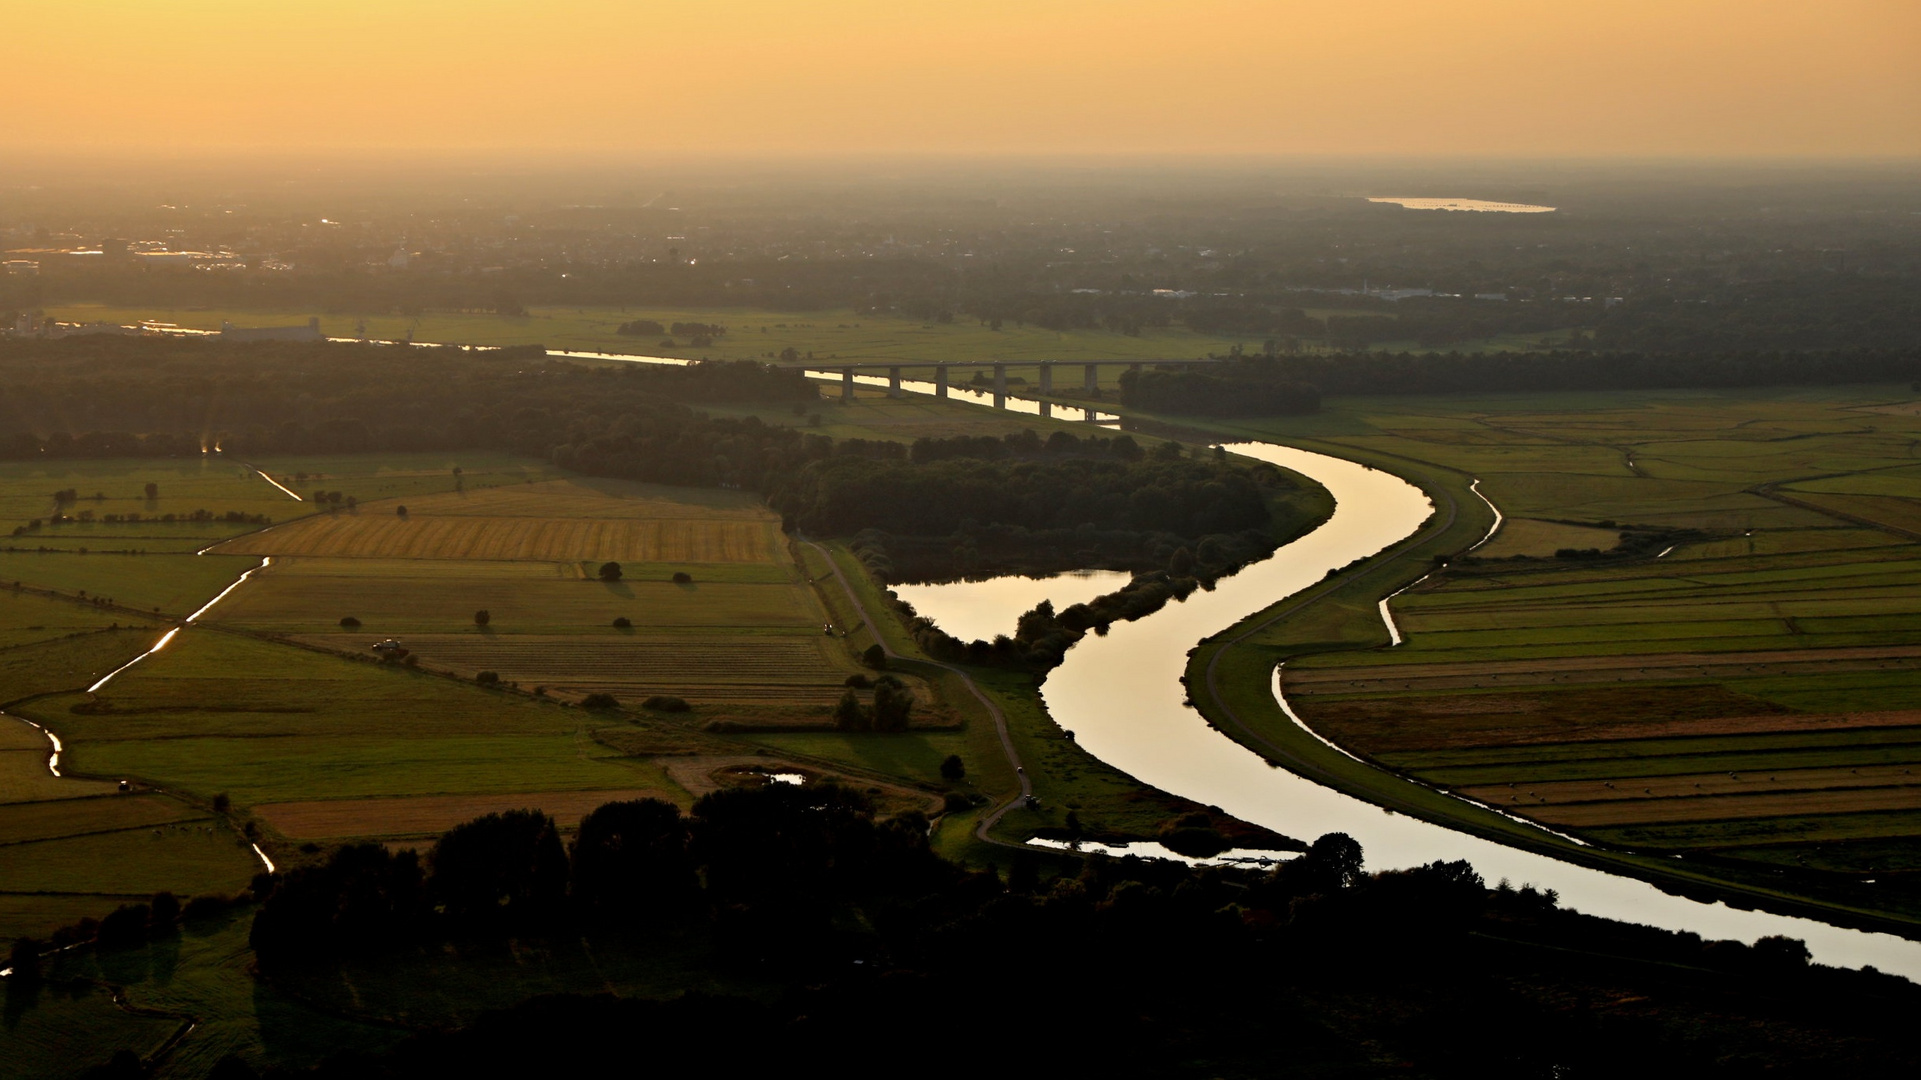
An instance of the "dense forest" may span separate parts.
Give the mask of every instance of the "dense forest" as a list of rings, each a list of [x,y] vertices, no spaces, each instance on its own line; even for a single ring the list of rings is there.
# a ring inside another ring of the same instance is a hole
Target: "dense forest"
[[[1282,415],[1316,410],[1320,395],[1396,395],[1554,391],[1675,389],[1911,382],[1921,378],[1921,348],[1851,349],[1826,352],[1680,353],[1595,352],[1427,353],[1247,356],[1227,366],[1210,365],[1206,370],[1145,370],[1122,375],[1122,404],[1147,411],[1194,415]]]
[[[453,828],[423,854],[355,844],[257,881],[252,940],[263,975],[295,993],[305,980],[341,981],[361,962],[484,950],[489,942],[538,951],[546,939],[590,940],[596,953],[665,954],[737,992],[657,1000],[542,996],[456,1032],[418,1033],[385,1054],[336,1056],[308,1076],[492,1075],[525,1065],[537,1076],[635,1054],[720,1075],[764,1074],[767,1062],[716,1051],[743,1041],[801,1060],[833,1060],[846,1070],[977,1076],[1003,1060],[991,1035],[957,1054],[929,1029],[929,1017],[988,1024],[1010,987],[1049,1029],[1003,1059],[1037,1074],[1201,1077],[1303,1074],[1599,1077],[1657,1060],[1699,1076],[1768,1076],[1905,1075],[1921,1062],[1909,1041],[1888,1037],[1921,1002],[1921,991],[1901,978],[1811,965],[1802,942],[1768,937],[1750,946],[1579,915],[1533,887],[1490,886],[1464,861],[1368,875],[1360,845],[1341,833],[1319,837],[1299,857],[1270,868],[1194,868],[1158,860],[1086,858],[1076,870],[1038,854],[1013,853],[1006,873],[954,865],[929,850],[926,819],[916,813],[878,820],[864,795],[832,784],[768,785],[709,793],[687,813],[653,800],[607,804],[585,817],[572,844],[538,811],[498,813]],[[114,916],[117,946],[175,931],[177,908],[160,918],[144,906]]]
[[[1278,501],[1298,488],[1278,470],[1212,456],[1196,459],[1174,442],[1147,449],[1130,436],[1017,433],[1003,438],[955,437],[914,443],[831,438],[795,426],[707,415],[694,407],[703,402],[757,402],[791,407],[796,425],[820,405],[818,391],[798,371],[747,362],[589,367],[546,356],[538,347],[474,352],[386,345],[255,343],[104,337],[0,343],[0,372],[10,392],[0,422],[0,459],[196,456],[214,448],[233,455],[492,449],[539,457],[580,473],[678,485],[737,487],[762,492],[792,527],[821,536],[877,531],[865,548],[873,570],[899,580],[894,564],[875,554],[891,541],[907,574],[945,576],[1009,562],[1024,567],[1078,566],[1085,555],[1120,569],[1164,569],[1178,553],[1180,573],[1216,574],[1272,550],[1273,538],[1303,525]]]

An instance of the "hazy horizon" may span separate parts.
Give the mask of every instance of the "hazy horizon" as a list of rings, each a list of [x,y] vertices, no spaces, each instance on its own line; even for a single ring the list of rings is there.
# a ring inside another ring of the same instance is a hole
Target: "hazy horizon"
[[[1842,0],[1817,7],[1779,2],[1633,0],[1580,13],[1508,0],[1473,0],[1444,9],[1403,0],[1343,4],[1201,0],[1178,6],[1130,0],[989,0],[934,10],[859,0],[798,5],[742,0],[697,5],[558,0],[535,9],[505,0],[342,0],[281,3],[26,0],[10,6],[12,113],[8,158],[122,153],[370,156],[548,153],[583,162],[692,154],[708,160],[845,157],[1246,158],[1909,160],[1921,153],[1921,7],[1896,0]]]

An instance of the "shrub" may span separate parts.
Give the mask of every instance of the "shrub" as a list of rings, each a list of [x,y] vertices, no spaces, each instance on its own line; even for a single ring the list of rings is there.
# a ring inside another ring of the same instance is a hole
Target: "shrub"
[[[681,571],[675,571],[671,579],[673,583],[680,584],[684,584],[691,583],[693,579],[687,572]]]
[[[962,813],[972,809],[972,802],[965,794],[950,791],[943,796],[942,813]]]
[[[623,616],[612,619],[612,626],[621,629],[628,629],[632,627],[632,621],[628,618]]]
[[[233,905],[229,898],[214,894],[201,894],[190,899],[182,910],[182,918],[186,921],[196,921],[223,914]]]
[[[876,670],[884,670],[887,665],[887,659],[885,651],[881,645],[877,643],[868,647],[862,654],[862,662],[867,666]]]
[[[856,673],[847,677],[844,682],[845,686],[854,688],[865,689],[870,688],[873,684],[871,679],[866,674]]]
[[[490,612],[484,608],[475,612],[473,621],[476,626],[483,627],[488,626],[491,620]]]
[[[897,680],[877,681],[874,693],[873,726],[876,731],[899,732],[908,728],[914,701],[911,692],[901,687]]]
[[[482,686],[494,686],[500,683],[500,678],[498,673],[490,670],[484,670],[477,673],[475,677],[476,683]]]
[[[965,768],[962,759],[956,754],[949,754],[940,764],[940,775],[946,780],[951,782],[963,779],[965,775]]]
[[[352,630],[358,630],[362,625],[361,621],[350,615],[339,620],[339,624],[343,629]]]
[[[176,896],[169,891],[162,891],[154,895],[150,904],[150,916],[152,924],[159,929],[169,927],[179,919],[181,912],[181,906]]]
[[[835,728],[841,731],[854,732],[871,730],[871,720],[867,711],[860,702],[854,690],[850,688],[844,692],[834,712]]]
[[[121,906],[101,920],[97,932],[98,943],[104,948],[121,948],[140,944],[146,941],[151,908],[145,904],[132,904]]]
[[[646,698],[642,703],[643,708],[656,711],[677,713],[690,711],[691,707],[684,699],[672,696],[657,695]]]
[[[610,561],[602,564],[597,571],[599,579],[606,582],[615,582],[620,580],[622,576],[622,567],[618,562]]]
[[[37,983],[41,977],[40,953],[46,949],[41,941],[28,937],[22,937],[15,940],[10,950],[7,963],[11,968],[10,985],[26,985]]]
[[[619,702],[613,695],[605,693],[596,693],[588,695],[582,699],[581,704],[584,708],[595,709],[611,709],[618,708]]]

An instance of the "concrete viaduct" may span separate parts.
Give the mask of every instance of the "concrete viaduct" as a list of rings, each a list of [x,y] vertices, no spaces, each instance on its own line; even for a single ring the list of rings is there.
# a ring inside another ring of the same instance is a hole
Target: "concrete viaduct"
[[[1098,369],[1102,367],[1125,366],[1137,371],[1148,365],[1177,365],[1183,367],[1227,362],[1227,358],[1214,359],[1062,361],[1009,362],[1005,361],[821,363],[817,361],[806,366],[809,371],[839,372],[842,380],[842,400],[854,399],[857,373],[886,371],[889,380],[888,395],[897,398],[903,396],[901,371],[905,368],[932,368],[936,397],[947,398],[949,387],[949,369],[954,368],[991,368],[993,373],[992,395],[995,407],[1003,407],[1007,394],[1007,367],[1035,367],[1040,371],[1036,393],[1045,396],[1054,393],[1054,372],[1056,367],[1079,367],[1083,369],[1082,389],[1091,396],[1099,394]]]

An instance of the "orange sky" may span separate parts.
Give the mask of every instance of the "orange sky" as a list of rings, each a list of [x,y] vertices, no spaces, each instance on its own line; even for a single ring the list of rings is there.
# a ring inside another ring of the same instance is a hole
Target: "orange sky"
[[[553,148],[615,154],[917,152],[1497,155],[1921,155],[1921,3],[1916,0],[1528,0],[947,0],[516,0],[0,0],[0,90],[7,102],[3,145],[30,150],[172,148]]]

